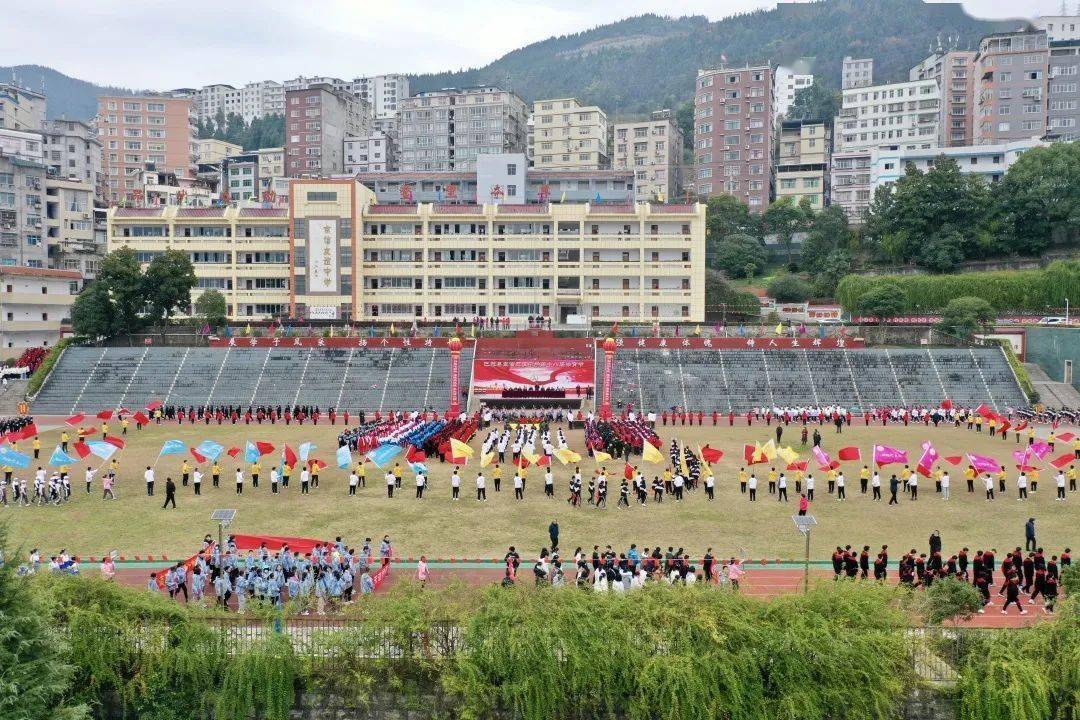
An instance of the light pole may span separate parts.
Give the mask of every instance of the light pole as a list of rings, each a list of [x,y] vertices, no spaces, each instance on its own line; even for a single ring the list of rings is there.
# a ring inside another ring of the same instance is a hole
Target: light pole
[[[804,536],[805,542],[804,567],[804,575],[803,590],[804,594],[808,593],[810,554],[810,536],[811,528],[817,524],[816,517],[807,515],[796,515],[791,517],[798,532]]]

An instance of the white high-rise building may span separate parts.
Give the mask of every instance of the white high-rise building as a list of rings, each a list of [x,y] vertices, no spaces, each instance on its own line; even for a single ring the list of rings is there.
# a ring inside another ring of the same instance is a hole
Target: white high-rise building
[[[835,146],[838,152],[895,145],[905,149],[930,147],[937,144],[940,119],[941,89],[934,78],[856,88],[843,91],[842,107],[835,123]]]
[[[269,115],[284,115],[285,107],[285,89],[281,83],[270,80],[247,83],[241,91],[242,100],[241,105],[244,121],[250,123],[253,119]]]
[[[873,85],[873,68],[874,62],[873,58],[853,58],[849,56],[845,56],[842,62],[842,90]]]
[[[408,76],[401,74],[388,74],[356,78],[351,83],[351,91],[361,99],[367,101],[373,110],[376,118],[385,118],[397,116],[400,101],[410,96],[410,86]]]
[[[775,76],[773,109],[776,120],[787,116],[790,109],[794,102],[797,91],[813,86],[814,74],[801,74],[795,69],[788,67],[781,66],[776,69]]]

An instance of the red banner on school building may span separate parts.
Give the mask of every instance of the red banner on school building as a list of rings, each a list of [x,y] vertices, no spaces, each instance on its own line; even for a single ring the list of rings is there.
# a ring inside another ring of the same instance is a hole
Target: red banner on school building
[[[383,348],[446,348],[449,338],[444,337],[428,338],[394,337],[335,337],[331,338],[317,337],[234,337],[230,338],[210,337],[208,346],[222,348],[230,347],[243,348],[368,348],[374,349]],[[463,339],[464,346],[471,347],[475,341],[471,339]]]
[[[861,349],[866,347],[864,338],[844,337],[769,337],[738,337],[706,338],[694,337],[642,338],[624,337],[616,338],[617,350],[640,349],[714,349],[721,350],[752,349],[806,349],[810,350],[825,349]]]

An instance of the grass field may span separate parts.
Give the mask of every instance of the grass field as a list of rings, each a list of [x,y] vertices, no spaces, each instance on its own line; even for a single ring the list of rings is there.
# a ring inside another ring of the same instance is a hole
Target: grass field
[[[63,548],[85,555],[100,555],[115,548],[125,555],[166,553],[177,558],[196,549],[204,533],[217,531],[209,517],[213,508],[237,508],[236,532],[324,537],[341,535],[356,543],[389,533],[400,556],[500,557],[509,544],[530,553],[547,544],[547,525],[553,519],[560,521],[563,547],[600,545],[683,546],[693,554],[710,547],[723,556],[743,551],[754,558],[801,558],[804,545],[791,520],[798,503],[791,482],[792,503],[779,503],[765,491],[767,466],[759,465],[759,501],[751,504],[739,491],[736,478],[743,442],[768,440],[775,429],[759,425],[660,428],[665,444],[674,436],[695,446],[709,442],[727,453],[716,466],[717,500],[709,503],[701,490],[682,502],[617,509],[618,485],[614,483],[607,510],[569,507],[564,500],[571,467],[555,463],[556,501],[543,497],[542,473],[531,467],[524,501],[515,501],[506,470],[502,493],[494,493],[489,479],[487,504],[474,501],[475,465],[463,469],[462,501],[450,502],[449,466],[432,460],[428,494],[422,502],[413,498],[412,474],[407,472],[401,495],[387,500],[381,470],[369,468],[367,486],[355,497],[347,496],[347,474],[332,466],[339,426],[192,426],[183,424],[129,430],[127,448],[121,452],[117,502],[102,502],[98,479],[90,496],[83,491],[83,465],[72,468],[74,500],[59,507],[0,508],[0,518],[9,522],[13,542],[24,547],[39,546],[45,554]],[[813,534],[813,558],[826,560],[835,544],[889,544],[894,553],[910,547],[925,548],[931,530],[941,530],[946,551],[993,546],[1001,550],[1023,544],[1023,524],[1030,515],[1037,518],[1040,542],[1055,553],[1065,546],[1080,547],[1080,493],[1071,494],[1067,502],[1055,502],[1052,474],[1043,470],[1038,493],[1025,502],[1017,502],[1012,473],[1007,496],[989,504],[980,489],[968,495],[960,468],[952,468],[952,499],[947,502],[935,495],[932,481],[920,482],[920,500],[891,507],[859,493],[858,463],[843,464],[848,478],[848,501],[840,502],[825,492],[825,477],[816,472],[818,499],[810,508],[820,523]],[[223,454],[221,488],[212,488],[207,470],[201,498],[189,487],[178,490],[178,509],[162,510],[164,478],[171,474],[179,485],[180,455],[168,456],[157,461],[158,494],[147,498],[142,473],[168,438],[195,444],[209,438],[228,446],[254,439],[295,446],[308,440],[319,446],[313,455],[332,465],[322,472],[320,489],[301,497],[298,478],[280,496],[271,495],[267,477],[272,459],[263,458],[264,477],[257,492],[248,484],[242,497],[234,494],[234,462]],[[1011,468],[1014,443],[951,427],[863,427],[861,422],[837,436],[829,425],[821,428],[824,449],[834,454],[841,445],[860,445],[866,458],[873,442],[906,448],[914,465],[922,441],[931,438],[942,457],[969,451],[995,456]],[[42,464],[59,439],[59,428],[42,432]],[[806,456],[810,448],[799,447],[799,427],[790,426],[784,440]],[[571,448],[583,452],[583,436],[577,431],[567,434]],[[583,477],[591,474],[595,465],[587,457],[582,464]],[[609,473],[621,478],[621,463],[609,462]],[[643,465],[650,477],[663,467]]]

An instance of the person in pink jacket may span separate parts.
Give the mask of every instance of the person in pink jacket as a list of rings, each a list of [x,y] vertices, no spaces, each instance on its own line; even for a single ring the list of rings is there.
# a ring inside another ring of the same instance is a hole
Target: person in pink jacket
[[[426,556],[421,556],[417,568],[417,577],[422,587],[426,585],[426,581],[430,578],[430,573],[426,558]]]
[[[733,590],[739,590],[739,582],[745,573],[741,565],[741,562],[735,558],[731,558],[728,565],[727,574]]]
[[[115,565],[111,557],[107,556],[101,561],[100,570],[101,576],[107,581],[112,581],[116,574],[116,570]]]

